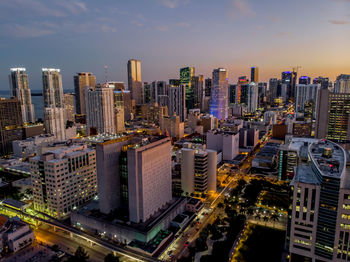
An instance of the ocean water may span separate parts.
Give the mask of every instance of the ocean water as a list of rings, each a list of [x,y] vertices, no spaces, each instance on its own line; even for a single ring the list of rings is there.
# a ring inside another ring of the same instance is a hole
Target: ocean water
[[[32,90],[32,102],[34,106],[35,115],[36,119],[40,119],[39,118],[43,119],[44,117],[44,110],[43,101],[43,97],[42,95],[38,96],[33,96],[33,93],[37,94],[41,92],[41,91],[36,90]],[[9,90],[0,90],[0,97],[10,98],[11,95]],[[75,92],[72,90],[64,90],[64,93],[70,93]]]

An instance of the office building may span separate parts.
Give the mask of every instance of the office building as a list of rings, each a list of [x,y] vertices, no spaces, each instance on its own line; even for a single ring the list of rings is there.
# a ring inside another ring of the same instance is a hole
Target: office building
[[[65,118],[64,99],[62,83],[62,77],[60,73],[60,69],[48,68],[42,68],[43,93],[44,101],[44,120],[45,128],[47,133],[55,135],[58,140],[66,140],[65,127]]]
[[[16,140],[12,142],[14,156],[18,158],[22,158],[31,156],[34,154],[40,154],[41,152],[42,147],[46,146],[50,143],[53,143],[55,140],[55,136],[51,135],[44,134],[36,136],[27,138],[28,139],[20,140]]]
[[[59,219],[66,218],[71,211],[89,201],[96,196],[97,192],[96,161],[96,154],[94,149],[88,148],[86,144],[72,144],[64,147],[57,145],[57,148],[53,148],[45,153],[34,157],[30,159],[34,209],[48,214]]]
[[[161,208],[171,201],[172,197],[171,166],[171,143],[169,138],[164,138],[153,142],[149,141],[149,144],[140,144],[129,148],[127,152],[128,180],[129,217],[131,222],[139,223],[141,221],[145,221],[157,212]]]
[[[64,108],[54,107],[47,107],[49,108],[44,108],[44,120],[46,133],[54,135],[58,141],[62,141],[66,140],[66,128],[65,117],[66,117]]]
[[[226,131],[218,130],[211,130],[206,133],[206,143],[207,149],[209,149],[217,151],[218,153],[222,152],[222,159],[230,161],[231,160],[238,155],[239,151],[239,133],[235,132]]]
[[[205,95],[204,92],[205,92],[204,87],[204,79],[203,75],[199,75],[194,77],[194,95],[195,99],[194,108],[198,108],[201,109],[203,104],[203,100]]]
[[[2,156],[10,154],[13,151],[12,146],[12,141],[17,140],[21,140],[23,135],[22,125],[23,121],[22,120],[21,105],[17,98],[6,99],[4,98],[0,98],[0,153]]]
[[[114,96],[113,89],[104,85],[100,85],[94,89],[90,88],[85,90],[86,106],[86,119],[87,124],[86,126],[87,130],[87,134],[92,135],[100,134],[105,133],[115,133],[115,123],[114,100]]]
[[[179,116],[181,122],[184,122],[186,118],[186,105],[185,86],[183,85],[173,85],[171,84],[169,88],[169,102],[168,111],[170,116],[172,116],[175,114]]]
[[[347,160],[347,154],[342,147],[328,140],[323,139],[312,143],[307,147],[307,158],[303,161],[299,161],[294,178],[291,184],[292,194],[292,204],[289,211],[290,217],[288,223],[287,240],[287,244],[290,254],[290,261],[347,261],[350,229],[348,221],[349,215],[350,203],[349,194],[350,196],[349,178]]]
[[[122,93],[124,91],[113,91],[114,105],[114,115],[115,119],[114,121],[116,126],[115,129],[116,132],[121,132],[125,131],[125,120],[124,103]]]
[[[228,116],[228,72],[226,69],[222,68],[218,68],[213,71],[213,78],[211,94],[210,109],[210,113],[220,120],[225,120]]]
[[[284,71],[286,72],[282,72],[281,89],[281,96],[283,97],[284,101],[285,102],[286,102],[290,99],[294,99],[295,88],[297,77],[297,73],[294,71]]]
[[[162,120],[161,129],[163,133],[168,135],[173,138],[177,140],[183,137],[184,135],[184,122],[181,122],[179,116],[174,115],[172,116],[163,116]]]
[[[318,101],[316,111],[315,136],[317,138],[325,138],[340,143],[348,143],[350,140],[350,135],[349,128],[350,123],[349,119],[350,111],[350,93],[332,93],[327,89],[320,89],[318,93]]]
[[[342,74],[338,76],[334,84],[334,92],[337,93],[350,93],[350,75],[349,75]]]
[[[206,78],[205,81],[205,95],[206,97],[210,97],[211,95],[212,79],[210,78]]]
[[[301,76],[299,79],[299,86],[300,84],[307,85],[311,84],[311,78],[308,76]]]
[[[258,83],[259,81],[259,68],[257,67],[251,67],[251,82]]]
[[[307,84],[309,85],[303,84],[300,84],[296,85],[295,107],[295,112],[299,113],[304,111],[306,102],[308,102],[313,101],[316,106],[317,102],[317,96],[318,92],[321,87],[320,84]]]
[[[271,78],[269,81],[269,93],[268,100],[270,104],[274,104],[275,103],[275,99],[279,97],[281,94],[281,80],[279,80],[276,78]]]
[[[322,89],[327,89],[332,88],[332,82],[329,81],[329,78],[324,77],[320,76],[318,77],[313,80],[313,84],[320,84]]]
[[[195,108],[195,101],[194,84],[195,68],[193,67],[186,67],[180,69],[180,84],[184,86],[185,88],[186,104],[186,108],[187,110]]]
[[[35,121],[34,107],[32,103],[31,95],[31,91],[29,88],[28,75],[25,68],[11,68],[10,70],[11,72],[9,76],[10,88],[12,96],[17,98],[20,104],[21,108],[22,119],[23,123],[34,123]]]
[[[264,107],[264,106],[267,101],[267,83],[265,82],[259,82],[258,85],[258,107],[260,108]]]
[[[71,93],[66,93],[68,94],[64,94],[64,103],[65,115],[65,119],[66,121],[75,122],[75,112],[74,97],[75,95]]]
[[[76,113],[80,115],[86,115],[85,96],[85,88],[87,87],[94,88],[96,84],[96,78],[92,73],[84,72],[79,72],[81,73],[77,73],[74,77],[74,85],[76,104]]]
[[[132,100],[135,100],[136,105],[143,104],[142,87],[141,66],[141,61],[139,60],[132,59],[128,61],[128,90],[130,91]]]
[[[196,148],[196,145],[189,144],[185,144],[183,148],[179,152],[179,156],[181,164],[181,187],[184,195],[189,195],[193,193],[205,193],[211,191],[216,192],[217,158],[217,152],[213,150],[200,149]]]
[[[236,90],[237,86],[236,84],[232,84],[230,85],[229,86],[229,103],[231,104],[235,104],[236,102]]]
[[[258,84],[254,82],[251,82],[248,86],[247,95],[248,99],[247,100],[247,112],[252,113],[253,113],[257,110],[258,106]]]

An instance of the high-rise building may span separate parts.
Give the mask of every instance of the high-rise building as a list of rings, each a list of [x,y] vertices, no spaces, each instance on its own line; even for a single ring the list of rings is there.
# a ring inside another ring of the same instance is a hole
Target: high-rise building
[[[22,120],[21,105],[17,98],[6,99],[4,98],[0,98],[0,152],[1,156],[3,156],[12,153],[13,149],[12,148],[12,141],[18,140],[22,140],[22,125],[23,121]]]
[[[143,102],[142,87],[141,66],[141,61],[139,60],[132,59],[128,61],[128,67],[127,65],[128,71],[128,90],[129,90],[131,94],[131,98],[135,100],[136,105],[142,104]]]
[[[316,138],[324,138],[341,143],[348,143],[350,140],[350,123],[349,119],[350,113],[350,93],[332,93],[327,89],[320,89],[318,93],[317,105],[316,112],[315,135]]]
[[[85,88],[87,87],[94,88],[96,84],[96,78],[92,73],[84,72],[79,72],[81,73],[77,73],[74,77],[74,87],[76,99],[76,113],[80,115],[85,115],[86,113],[85,100]]]
[[[271,78],[269,81],[269,91],[268,100],[270,104],[274,104],[274,100],[277,98],[281,95],[281,80],[279,80],[276,78]]]
[[[62,83],[62,77],[60,73],[60,69],[48,68],[42,68],[43,93],[44,99],[44,120],[46,132],[55,135],[58,140],[66,140],[65,125],[65,118],[64,99]]]
[[[64,94],[64,103],[65,115],[65,119],[66,121],[75,122],[75,113],[74,98],[74,94],[70,93],[66,93],[68,94]]]
[[[170,116],[172,116],[175,114],[179,116],[181,122],[184,122],[186,117],[186,107],[185,86],[183,85],[177,85],[179,86],[174,85],[170,85],[169,90],[169,104],[168,111]]]
[[[206,133],[206,144],[208,149],[214,150],[218,152],[222,152],[222,159],[230,161],[238,155],[239,151],[239,133],[235,132],[226,131],[218,130],[211,130]]]
[[[294,99],[295,88],[297,77],[297,73],[294,71],[284,71],[286,72],[282,72],[282,76],[281,85],[282,83],[281,89],[282,87],[281,95],[285,100],[286,103],[289,99]]]
[[[91,88],[85,90],[86,106],[87,134],[92,135],[100,134],[105,133],[115,133],[115,121],[114,102],[114,98],[113,89],[109,87],[102,85],[98,85],[95,89]]]
[[[177,139],[175,140],[181,139],[184,135],[184,122],[182,122],[180,121],[180,117],[176,115],[171,115],[173,116],[163,116],[161,125],[161,129],[163,133],[168,133],[170,137]]]
[[[329,81],[329,78],[325,78],[325,77],[320,76],[318,77],[313,80],[313,84],[320,84],[322,89],[327,89],[332,88],[332,82]]]
[[[254,82],[251,82],[248,86],[248,90],[247,90],[248,95],[247,104],[247,112],[252,113],[256,111],[258,107],[258,84]]]
[[[194,77],[194,95],[195,99],[194,108],[202,108],[203,100],[205,95],[204,94],[204,79],[203,75],[199,75]]]
[[[350,75],[349,75],[342,74],[338,76],[334,84],[334,92],[337,93],[350,93]]]
[[[210,78],[206,78],[205,81],[205,95],[206,97],[210,97],[211,95],[212,79]]]
[[[64,108],[56,107],[46,107],[48,108],[44,108],[44,120],[46,133],[51,134],[55,136],[57,140],[62,141],[66,140],[66,131],[65,114],[65,110]]]
[[[193,67],[186,67],[180,69],[180,84],[184,86],[185,87],[186,103],[186,108],[187,110],[195,108],[195,101],[194,84],[195,68]]]
[[[179,158],[181,159],[181,187],[184,194],[189,195],[196,192],[199,193],[204,193],[210,191],[216,191],[217,159],[217,152],[213,150],[199,149],[194,147],[197,145],[193,145],[185,145],[186,147],[180,150],[179,154],[180,154]]]
[[[308,76],[301,76],[299,79],[299,84],[309,85],[311,82],[311,78]]]
[[[231,85],[233,84],[229,85],[229,103],[232,104],[236,103],[236,93],[237,85],[235,84]]]
[[[247,102],[248,96],[247,92],[249,81],[249,80],[247,76],[240,76],[238,79],[235,96],[236,103],[239,104],[243,104],[247,105],[248,101]]]
[[[267,83],[265,82],[259,82],[258,85],[258,107],[263,107],[266,102],[267,98]]]
[[[34,209],[48,214],[56,218],[66,218],[70,212],[95,197],[97,193],[96,160],[96,154],[94,149],[88,148],[86,144],[75,144],[63,147],[61,145],[57,148],[53,148],[45,153],[34,157],[30,159],[31,174],[33,194]]]
[[[259,68],[257,67],[251,67],[251,82],[259,83],[257,82],[259,82]]]
[[[228,72],[226,69],[222,68],[217,68],[219,69],[214,69],[213,74],[213,78],[211,94],[210,109],[210,113],[220,120],[226,119],[228,116]]]
[[[114,103],[114,108],[115,126],[116,124],[115,131],[117,132],[121,132],[125,131],[125,121],[124,104],[123,97],[120,93],[124,91],[113,91]]]
[[[308,102],[313,101],[315,106],[317,103],[317,96],[318,92],[321,87],[320,84],[307,84],[309,85],[303,84],[299,84],[297,85],[296,86],[295,107],[295,111],[298,112],[303,112],[305,107],[305,103]],[[313,115],[315,116],[314,112]]]
[[[349,177],[347,163],[347,155],[343,148],[336,144],[327,140],[323,139],[312,143],[306,148],[307,152],[307,156],[303,161],[299,161],[294,178],[291,184],[292,194],[291,192],[292,203],[289,213],[288,227],[286,239],[290,254],[290,261],[347,261],[350,229],[348,222],[350,205],[350,189],[348,181]]]
[[[17,98],[21,105],[21,109],[22,119],[23,123],[34,123],[35,121],[34,107],[32,103],[31,94],[31,90],[29,89],[28,76],[25,68],[11,68],[10,70],[11,72],[9,76],[11,95]]]
[[[128,190],[129,212],[130,221],[137,223],[145,221],[157,212],[162,207],[171,201],[172,197],[171,163],[171,143],[169,138],[164,138],[147,144],[140,144],[129,148],[127,152],[128,180]]]

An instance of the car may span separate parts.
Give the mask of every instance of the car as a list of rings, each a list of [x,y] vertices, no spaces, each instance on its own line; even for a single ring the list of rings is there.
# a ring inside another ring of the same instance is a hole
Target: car
[[[189,243],[187,240],[184,245],[184,247],[186,247],[190,244]]]
[[[65,252],[64,252],[60,250],[60,252],[59,250],[56,254],[58,258],[61,258],[65,256]]]

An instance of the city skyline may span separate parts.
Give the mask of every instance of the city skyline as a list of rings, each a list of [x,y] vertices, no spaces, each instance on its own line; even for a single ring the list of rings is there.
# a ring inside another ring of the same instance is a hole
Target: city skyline
[[[190,66],[196,67],[196,73],[209,77],[214,68],[223,67],[228,69],[230,82],[235,82],[240,75],[250,76],[250,66],[259,66],[259,80],[267,82],[270,77],[279,77],[282,71],[289,70],[298,65],[302,67],[298,74],[314,77],[321,75],[329,77],[333,82],[336,76],[350,71],[350,66],[347,62],[350,56],[346,45],[349,41],[350,19],[350,1],[333,0],[291,1],[282,4],[272,0],[264,3],[254,0],[235,0],[215,2],[189,0],[158,0],[148,6],[140,1],[129,3],[116,3],[112,1],[104,1],[98,5],[91,1],[50,1],[50,3],[38,0],[25,1],[21,0],[10,1],[6,0],[0,3],[1,24],[0,29],[1,46],[4,51],[0,62],[2,90],[8,90],[7,79],[9,67],[25,67],[29,76],[29,85],[32,90],[41,90],[41,79],[40,68],[45,67],[53,67],[62,69],[63,85],[64,89],[73,89],[73,75],[77,72],[85,71],[95,73],[98,82],[104,82],[104,65],[108,65],[108,79],[127,82],[127,61],[131,58],[142,60],[143,81],[166,80],[178,77],[179,68]]]

